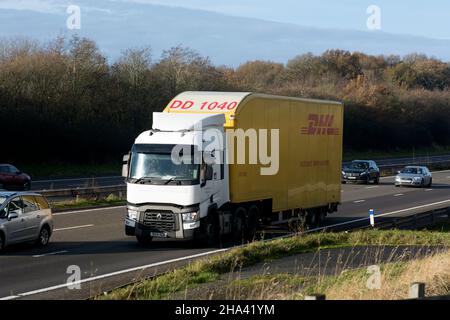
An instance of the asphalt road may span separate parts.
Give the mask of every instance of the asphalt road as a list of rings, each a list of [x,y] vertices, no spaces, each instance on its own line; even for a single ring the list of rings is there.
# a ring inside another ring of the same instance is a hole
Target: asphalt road
[[[86,298],[91,294],[123,284],[137,277],[151,275],[168,267],[160,262],[173,260],[172,263],[183,263],[176,259],[216,250],[218,248],[201,248],[189,243],[174,241],[157,242],[149,248],[140,248],[133,237],[125,237],[123,221],[125,214],[125,207],[114,208],[60,213],[55,214],[55,231],[50,244],[45,248],[36,248],[31,245],[10,246],[0,256],[0,298],[9,297],[17,298],[76,299]],[[393,215],[400,216],[450,205],[450,170],[433,174],[433,187],[429,189],[403,188],[393,187],[393,177],[383,178],[379,185],[343,185],[343,203],[336,214],[327,217],[327,224],[334,224],[368,216],[369,209],[375,209],[376,215],[403,210]],[[70,266],[78,266],[81,271],[81,277],[86,282],[81,284],[81,288],[70,290],[64,286],[70,275],[67,271]],[[144,272],[138,270],[140,266],[149,266]],[[94,281],[87,281],[90,277]]]

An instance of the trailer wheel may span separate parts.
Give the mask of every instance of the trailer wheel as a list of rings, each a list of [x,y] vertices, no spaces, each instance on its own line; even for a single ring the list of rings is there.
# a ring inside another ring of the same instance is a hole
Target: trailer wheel
[[[319,227],[323,224],[324,220],[325,220],[326,214],[324,209],[313,209],[315,210],[310,210],[307,214],[307,223],[308,227],[312,228]]]
[[[233,241],[237,243],[243,243],[244,238],[245,234],[244,235],[245,225],[245,219],[247,211],[244,207],[238,207],[235,211],[233,217],[233,224],[232,229]]]
[[[245,226],[245,238],[247,241],[251,241],[255,240],[256,235],[259,225],[259,219],[260,213],[259,208],[255,205],[253,205],[249,208]]]

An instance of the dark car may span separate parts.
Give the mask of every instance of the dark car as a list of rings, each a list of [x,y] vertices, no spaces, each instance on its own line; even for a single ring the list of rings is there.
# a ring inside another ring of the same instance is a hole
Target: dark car
[[[31,187],[31,177],[28,175],[22,172],[15,167],[11,165],[7,164],[0,164],[0,189],[14,189],[29,190]]]
[[[380,176],[380,171],[378,167],[374,161],[370,160],[354,160],[348,165],[343,168],[342,173],[342,182],[345,183],[348,181],[353,182],[362,182],[367,184],[372,181],[376,184],[380,183],[379,182]]]

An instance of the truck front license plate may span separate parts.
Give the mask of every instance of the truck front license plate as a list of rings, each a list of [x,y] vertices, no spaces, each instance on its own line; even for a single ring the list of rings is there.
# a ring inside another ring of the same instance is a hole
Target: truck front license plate
[[[150,236],[158,238],[167,238],[167,233],[163,232],[152,232],[151,231]]]

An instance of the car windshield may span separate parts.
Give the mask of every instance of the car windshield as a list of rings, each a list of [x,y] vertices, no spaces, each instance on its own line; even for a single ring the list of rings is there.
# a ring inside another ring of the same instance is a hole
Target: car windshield
[[[145,182],[145,180],[168,181],[198,182],[200,167],[198,164],[177,164],[172,161],[171,153],[167,150],[151,148],[151,146],[146,148],[141,147],[133,148],[130,166],[130,177],[135,182],[138,180]]]
[[[350,166],[350,169],[367,169],[369,168],[369,164],[366,162],[352,162]]]
[[[401,172],[401,173],[408,174],[422,174],[422,169],[418,168],[404,168]]]

